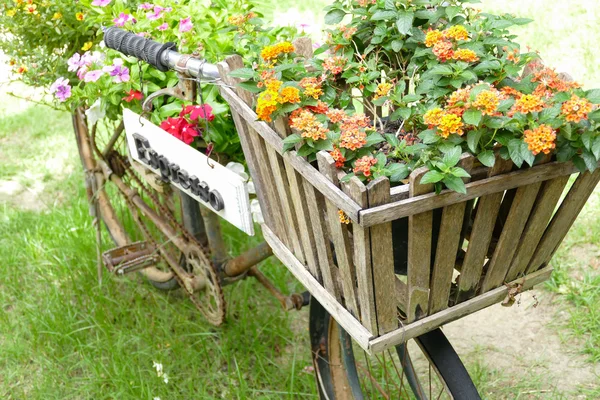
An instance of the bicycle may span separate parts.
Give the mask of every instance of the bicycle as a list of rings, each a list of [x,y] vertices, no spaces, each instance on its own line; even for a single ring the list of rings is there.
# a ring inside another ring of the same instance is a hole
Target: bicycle
[[[440,398],[479,399],[479,395],[461,360],[439,328],[416,338],[414,346],[403,343],[371,359],[357,356],[350,336],[309,293],[284,295],[255,266],[274,253],[265,242],[231,259],[223,239],[218,215],[169,183],[162,177],[131,158],[122,122],[111,132],[103,132],[95,125],[89,130],[81,108],[72,117],[80,156],[86,175],[86,189],[99,239],[101,222],[105,225],[117,248],[104,253],[102,257],[108,270],[117,275],[139,272],[154,286],[162,291],[182,288],[207,320],[214,325],[221,325],[225,321],[226,307],[223,286],[248,276],[254,277],[278,299],[286,310],[297,309],[310,305],[309,327],[315,374],[320,397],[324,399],[411,397],[409,390],[417,399]],[[180,79],[177,87],[156,92],[145,99],[143,109],[148,110],[155,97],[167,95],[194,102],[202,90],[199,79],[211,80],[216,84],[222,84],[218,67],[188,55],[182,55],[164,45],[115,28],[105,30],[105,42],[108,47],[144,61],[161,70],[175,69]]]

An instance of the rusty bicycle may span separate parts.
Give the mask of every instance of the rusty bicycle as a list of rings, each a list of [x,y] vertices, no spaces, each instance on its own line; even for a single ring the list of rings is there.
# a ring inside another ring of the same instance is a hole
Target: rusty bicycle
[[[139,271],[154,287],[163,290],[181,289],[195,305],[209,323],[221,326],[226,320],[226,302],[223,287],[232,282],[252,276],[279,300],[285,310],[298,310],[310,304],[309,327],[315,374],[319,395],[324,399],[401,398],[436,399],[440,398],[477,399],[479,395],[466,369],[440,329],[435,329],[373,357],[366,354],[362,356],[350,337],[325,308],[307,293],[282,294],[256,266],[274,253],[266,242],[235,257],[230,257],[221,231],[220,216],[214,212],[216,200],[197,189],[197,194],[206,201],[200,202],[173,183],[173,178],[190,187],[190,177],[182,175],[176,170],[161,167],[157,158],[153,169],[131,157],[135,150],[127,138],[123,121],[112,131],[87,126],[83,109],[78,109],[72,117],[79,152],[86,176],[86,188],[98,235],[103,224],[117,247],[102,254],[102,261],[109,271],[120,276]],[[138,58],[161,70],[174,69],[180,78],[177,86],[155,92],[144,100],[144,109],[150,109],[152,100],[159,96],[172,96],[195,103],[202,91],[201,80],[208,80],[217,85],[227,86],[218,67],[195,57],[180,54],[172,48],[115,28],[109,28],[104,33],[107,47]]]

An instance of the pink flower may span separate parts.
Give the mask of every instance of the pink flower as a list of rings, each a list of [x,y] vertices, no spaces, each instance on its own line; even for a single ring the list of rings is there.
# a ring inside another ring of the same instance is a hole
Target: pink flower
[[[160,31],[164,31],[168,29],[169,27],[168,23],[165,22],[156,28]]]
[[[83,80],[85,76],[88,71],[88,67],[84,65],[77,71],[77,77],[81,80]]]
[[[127,82],[131,79],[130,78],[129,69],[123,65],[123,60],[118,58],[118,59],[113,60],[113,65],[104,67],[102,72],[107,72],[114,78],[114,82],[118,83]]]
[[[155,5],[153,11],[146,14],[148,20],[155,20],[159,19],[163,17],[163,11],[165,11],[165,8]]]
[[[101,70],[95,70],[87,72],[86,72],[84,76],[84,81],[87,82],[95,82],[105,73]]]
[[[191,17],[188,17],[180,20],[179,29],[180,32],[186,32],[190,31],[193,27],[193,23],[191,21]]]
[[[97,6],[104,7],[108,5],[113,1],[111,0],[93,0],[91,4],[93,6]]]
[[[144,3],[140,5],[139,4],[138,9],[148,10],[151,10],[154,6],[153,4],[149,3]]]
[[[85,61],[84,59],[79,53],[75,53],[67,62],[68,64],[68,71],[71,72],[77,71],[78,69],[84,65],[85,65]]]
[[[132,15],[121,12],[118,17],[113,20],[113,21],[117,27],[123,27],[126,23],[131,21],[131,22],[135,24],[137,22],[135,18]]]
[[[214,120],[215,116],[212,113],[212,107],[208,104],[204,104],[202,105],[191,105],[184,108],[180,114],[180,116],[189,115],[191,120],[201,119],[205,119],[210,122]]]
[[[68,79],[60,77],[50,86],[50,93],[55,95],[56,98],[61,102],[65,102],[71,95],[71,87],[69,83]]]

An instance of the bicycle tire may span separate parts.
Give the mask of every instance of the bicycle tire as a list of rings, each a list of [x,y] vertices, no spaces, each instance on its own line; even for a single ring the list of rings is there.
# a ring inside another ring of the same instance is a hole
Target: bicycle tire
[[[313,298],[310,305],[309,329],[315,374],[320,398],[326,400],[354,399],[359,400],[365,398],[360,382],[358,369],[355,364],[355,358],[353,348],[350,344],[352,338],[337,323],[325,309]],[[450,396],[455,399],[480,400],[477,390],[461,360],[441,330],[438,328],[415,339],[424,355],[438,375]],[[402,371],[413,394],[419,400],[428,399],[427,394],[418,378],[411,359],[407,357],[408,350],[406,345],[398,345],[395,350],[402,365]],[[341,346],[347,350],[341,359],[341,364],[337,364],[339,358],[337,346]],[[401,398],[402,393],[395,393],[387,398]]]

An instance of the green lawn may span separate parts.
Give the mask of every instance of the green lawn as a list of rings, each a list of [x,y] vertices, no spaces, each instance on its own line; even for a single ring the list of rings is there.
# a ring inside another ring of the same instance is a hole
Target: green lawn
[[[0,399],[251,399],[316,398],[314,376],[305,369],[311,365],[306,311],[287,313],[253,280],[237,282],[225,289],[228,302],[227,324],[222,328],[211,328],[179,292],[158,292],[140,279],[118,279],[106,276],[101,287],[97,283],[94,232],[90,219],[69,115],[33,105],[24,108],[0,91],[0,188],[8,182],[17,182],[20,188],[12,197],[0,197]],[[600,197],[596,192],[553,262],[557,272],[546,288],[558,294],[559,307],[568,315],[566,323],[557,326],[567,343],[575,339],[577,350],[586,354],[592,364],[600,362],[600,264],[597,260],[600,247],[600,217],[597,213]],[[547,62],[569,72],[589,87],[600,86],[598,59],[594,52],[600,39],[599,12],[593,1],[509,1],[484,4],[486,10],[507,10],[525,17],[535,17],[537,22],[520,29],[521,42],[541,51]],[[482,359],[469,360],[468,365],[481,392],[489,398],[517,398],[521,392],[538,391],[541,396],[521,398],[571,398],[541,386],[534,376],[515,387],[508,371],[491,370]],[[278,262],[272,260],[262,264],[261,269],[285,292],[303,290]],[[325,1],[306,1],[277,20],[307,17]],[[229,242],[235,253],[258,241],[227,228]],[[293,1],[264,2],[267,15],[281,15]],[[600,398],[600,386],[581,393],[584,398]],[[155,371],[154,363],[161,363],[169,383]],[[103,247],[109,248],[107,236]]]

